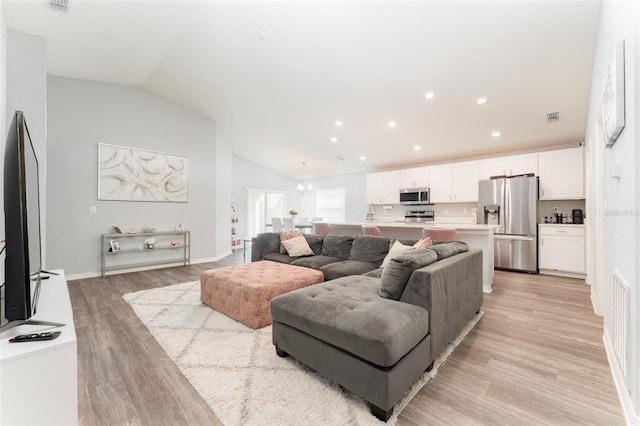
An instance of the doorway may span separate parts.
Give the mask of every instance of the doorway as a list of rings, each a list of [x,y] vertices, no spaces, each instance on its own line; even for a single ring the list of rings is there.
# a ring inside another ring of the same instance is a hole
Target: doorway
[[[276,191],[256,189],[247,189],[247,236],[251,238],[262,232],[270,231],[270,228],[267,228],[267,224],[271,224],[271,218],[276,217],[281,218],[286,216],[285,214],[287,203],[287,193],[284,191]]]

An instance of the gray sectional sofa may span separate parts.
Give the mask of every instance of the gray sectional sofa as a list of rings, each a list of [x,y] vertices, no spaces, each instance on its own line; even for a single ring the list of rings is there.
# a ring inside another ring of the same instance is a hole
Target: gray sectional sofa
[[[253,241],[252,260],[270,260],[319,269],[328,281],[275,297],[270,303],[273,322],[273,342],[280,357],[290,355],[366,400],[375,416],[385,421],[391,416],[393,407],[417,379],[432,366],[435,359],[482,306],[482,251],[468,249],[463,242],[438,242],[431,248],[405,252],[390,260],[384,269],[379,268],[393,241],[388,238],[367,236],[305,236],[314,252],[313,256],[294,258],[279,252],[279,234],[259,234]]]

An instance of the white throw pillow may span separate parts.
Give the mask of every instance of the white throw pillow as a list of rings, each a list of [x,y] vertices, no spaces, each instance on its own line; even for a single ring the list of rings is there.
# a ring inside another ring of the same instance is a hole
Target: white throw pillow
[[[399,242],[400,241],[395,241],[391,247],[386,257],[384,259],[381,268],[383,268],[389,263],[391,259],[403,252],[415,249],[411,246],[405,245]]]
[[[296,257],[312,255],[314,254],[312,250],[306,240],[303,236],[299,236],[288,240],[281,241],[281,243],[285,248],[288,255],[292,257]]]

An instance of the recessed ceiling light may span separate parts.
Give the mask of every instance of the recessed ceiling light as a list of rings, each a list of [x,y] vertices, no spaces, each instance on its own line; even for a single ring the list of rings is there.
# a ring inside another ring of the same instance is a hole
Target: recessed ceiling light
[[[258,30],[256,34],[257,37],[261,40],[266,40],[267,36],[266,32],[263,30]]]
[[[487,103],[488,99],[485,97],[480,97],[476,99],[476,103],[480,105]]]
[[[331,142],[335,143],[339,140],[335,137],[333,137],[329,140],[331,140]]]
[[[495,131],[491,133],[491,136],[496,137],[500,136],[501,134],[501,132],[499,131]]]
[[[435,97],[435,93],[430,91],[425,93],[425,98],[428,99],[433,99]]]
[[[343,123],[340,121],[336,121],[335,124],[337,127],[341,127]]]
[[[359,160],[366,160],[366,158],[367,157],[363,156],[358,157],[361,159]]]
[[[421,147],[419,146],[414,146],[413,150],[414,149],[416,151],[420,151],[421,149]]]
[[[392,128],[396,127],[396,122],[394,121],[389,121],[388,126]]]

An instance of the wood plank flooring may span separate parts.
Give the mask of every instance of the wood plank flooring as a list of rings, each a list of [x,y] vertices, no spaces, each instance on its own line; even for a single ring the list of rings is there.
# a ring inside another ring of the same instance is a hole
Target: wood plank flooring
[[[439,370],[438,375],[421,390],[399,416],[398,425],[487,424],[534,425],[570,425],[577,424],[610,425],[624,424],[623,415],[607,362],[602,340],[602,319],[593,313],[589,296],[589,288],[582,280],[496,271],[492,294],[485,294],[483,310],[485,315]],[[69,282],[78,342],[79,424],[87,425],[219,425],[220,421],[178,370],[121,297],[124,293],[197,280],[203,270],[242,263],[242,250],[218,262],[81,280]]]

